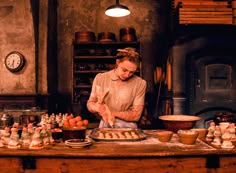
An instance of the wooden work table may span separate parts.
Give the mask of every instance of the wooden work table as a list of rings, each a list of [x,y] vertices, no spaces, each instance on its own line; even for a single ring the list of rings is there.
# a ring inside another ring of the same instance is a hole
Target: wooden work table
[[[175,134],[170,142],[167,143],[159,142],[155,135],[155,130],[148,130],[144,132],[147,134],[147,139],[141,141],[127,142],[95,142],[91,145],[83,148],[70,148],[63,143],[55,143],[40,150],[16,149],[0,148],[0,161],[1,173],[35,173],[70,173],[87,172],[91,173],[109,172],[116,173],[114,172],[128,173],[133,172],[137,173],[142,172],[175,173],[200,173],[208,173],[215,172],[220,173],[224,172],[231,173],[235,173],[236,161],[236,149],[217,149],[200,140],[197,141],[195,145],[185,145],[178,142],[177,134]]]

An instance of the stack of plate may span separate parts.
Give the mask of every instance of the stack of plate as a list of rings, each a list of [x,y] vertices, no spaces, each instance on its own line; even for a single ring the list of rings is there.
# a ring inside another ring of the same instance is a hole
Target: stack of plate
[[[88,146],[92,144],[92,140],[88,138],[87,138],[83,141],[82,141],[79,139],[70,139],[65,141],[65,145],[66,145],[72,148],[80,148]]]

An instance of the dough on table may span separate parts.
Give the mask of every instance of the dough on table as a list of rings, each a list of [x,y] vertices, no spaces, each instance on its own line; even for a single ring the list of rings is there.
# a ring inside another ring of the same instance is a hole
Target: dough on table
[[[105,133],[105,138],[107,139],[111,139],[111,135],[109,133]]]
[[[139,137],[135,132],[131,131],[131,136],[135,139],[139,138]]]
[[[119,139],[119,138],[118,134],[114,133],[112,133],[112,138],[115,139]]]
[[[121,132],[117,132],[119,133],[116,135],[118,135],[120,139],[125,139],[125,137]]]
[[[103,139],[104,138],[104,134],[101,132],[99,132],[98,137],[98,138]]]
[[[129,132],[125,132],[124,134],[127,139],[133,138],[132,137]]]

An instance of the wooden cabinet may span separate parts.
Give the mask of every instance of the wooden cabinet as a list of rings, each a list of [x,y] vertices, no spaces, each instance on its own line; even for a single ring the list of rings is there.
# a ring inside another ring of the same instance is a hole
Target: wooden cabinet
[[[205,173],[235,173],[235,162],[236,160],[235,156],[219,156],[215,155],[213,156],[181,156],[167,157],[163,156],[157,157],[94,157],[32,157],[8,157],[0,158],[1,173],[50,173],[48,172],[57,173],[76,173],[80,172],[87,173],[95,173],[99,172],[106,173],[143,173],[145,172],[150,173],[154,172],[163,173],[171,172],[172,173],[200,173],[198,172]]]
[[[90,120],[90,122],[97,121],[99,120],[99,117],[96,117],[87,110],[86,103],[90,94],[93,80],[96,74],[104,72],[110,70],[114,68],[115,64],[117,49],[120,49],[128,47],[132,47],[136,49],[141,55],[141,49],[140,42],[91,42],[87,43],[73,43],[73,55],[72,68],[73,66],[72,75],[72,82],[73,82],[71,102],[72,102],[72,110],[74,114],[79,114],[85,118]],[[136,74],[142,77],[142,63],[140,63],[140,66]]]

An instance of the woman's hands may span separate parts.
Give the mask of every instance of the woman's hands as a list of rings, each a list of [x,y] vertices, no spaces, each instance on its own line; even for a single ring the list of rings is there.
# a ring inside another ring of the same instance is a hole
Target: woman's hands
[[[106,123],[107,123],[112,127],[114,123],[115,119],[116,118],[112,115],[110,110],[106,104],[102,103],[96,102],[94,106],[94,110],[100,115],[105,122]]]
[[[112,128],[115,120],[115,118],[112,114],[109,108],[104,102],[105,98],[108,94],[109,92],[109,88],[105,88],[105,90],[103,91],[101,91],[101,87],[97,85],[96,85],[95,89],[96,91],[96,95],[95,93],[93,97],[90,97],[90,99],[87,103],[87,106],[90,112],[94,113],[98,113],[101,116],[105,123],[108,123]]]

